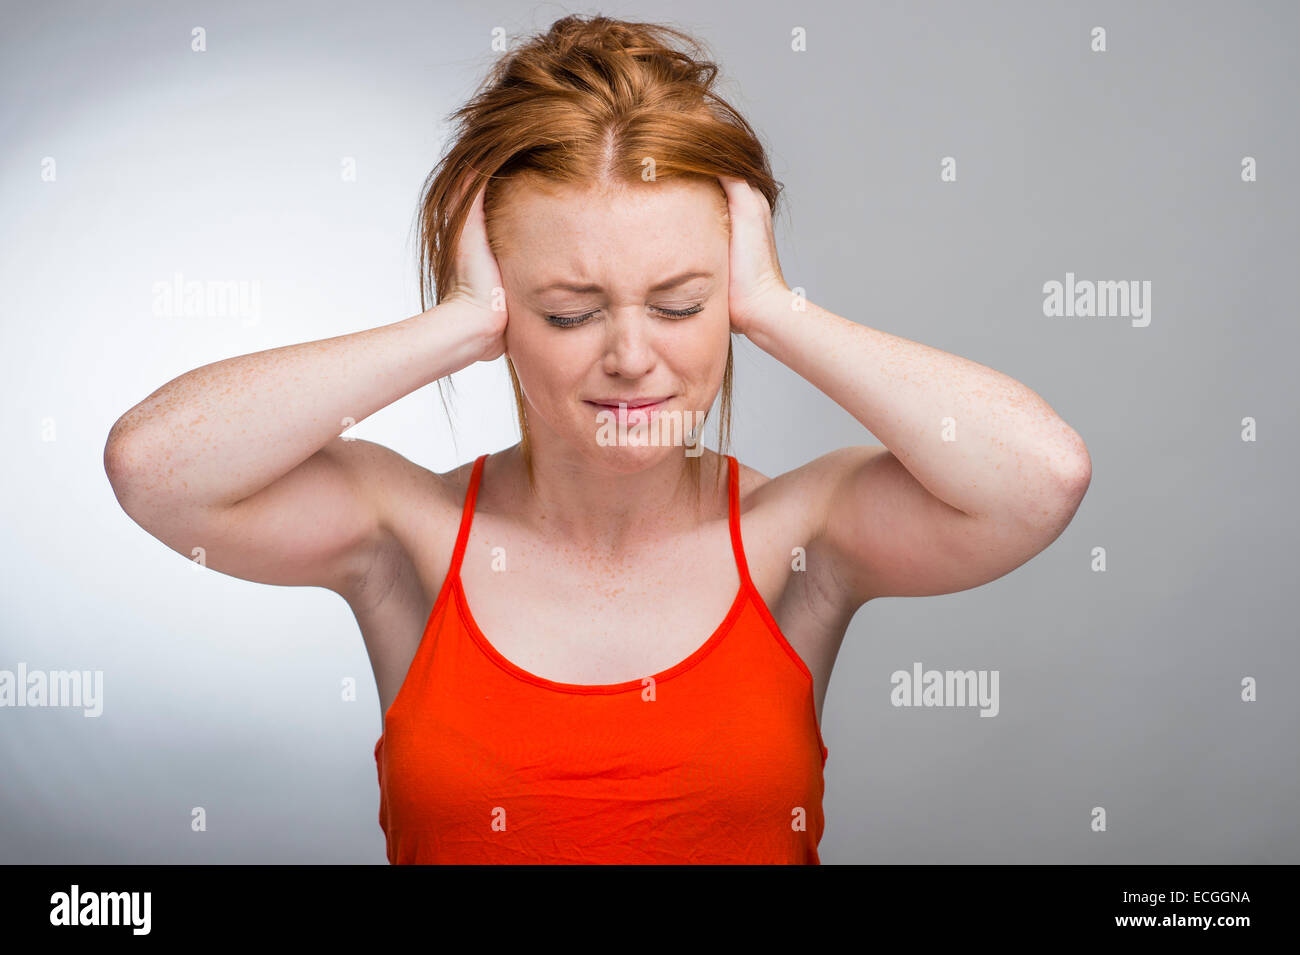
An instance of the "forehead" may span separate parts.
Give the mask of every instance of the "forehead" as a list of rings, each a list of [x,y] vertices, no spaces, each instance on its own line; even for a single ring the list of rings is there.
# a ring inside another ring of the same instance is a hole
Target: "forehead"
[[[497,219],[504,256],[524,253],[513,266],[528,271],[599,267],[613,262],[623,268],[632,260],[669,260],[674,263],[685,257],[712,256],[720,242],[726,250],[725,197],[719,185],[702,180],[681,178],[631,185],[538,183],[522,180],[512,182],[502,198]]]

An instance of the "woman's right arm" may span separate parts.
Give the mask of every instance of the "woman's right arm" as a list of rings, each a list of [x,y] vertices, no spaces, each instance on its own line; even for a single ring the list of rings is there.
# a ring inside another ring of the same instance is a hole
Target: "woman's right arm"
[[[104,466],[118,501],[131,518],[163,543],[190,559],[200,547],[207,567],[244,579],[273,584],[326,586],[350,600],[360,593],[374,558],[388,542],[379,457],[393,453],[369,442],[341,440],[339,433],[399,398],[449,373],[499,354],[504,315],[493,315],[469,300],[456,297],[408,319],[361,332],[244,355],[202,366],[170,381],[123,415],[111,429],[104,452]]]

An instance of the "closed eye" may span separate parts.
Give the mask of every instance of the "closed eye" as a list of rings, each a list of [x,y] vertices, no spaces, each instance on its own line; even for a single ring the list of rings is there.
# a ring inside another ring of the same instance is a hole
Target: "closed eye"
[[[553,325],[559,327],[572,327],[583,323],[599,313],[597,309],[590,312],[575,316],[545,315],[546,320]],[[685,309],[677,310],[658,307],[652,307],[653,310],[663,315],[675,318],[687,317],[702,311],[704,305],[698,304]]]

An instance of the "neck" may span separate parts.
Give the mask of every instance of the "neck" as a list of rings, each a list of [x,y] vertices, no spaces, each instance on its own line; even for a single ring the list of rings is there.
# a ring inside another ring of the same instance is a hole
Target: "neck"
[[[717,460],[718,455],[708,450],[697,459],[703,487],[697,498],[691,485],[686,457],[679,449],[667,449],[659,461],[641,470],[626,473],[576,454],[558,440],[533,441],[531,450],[535,491],[530,494],[521,444],[502,452],[516,490],[520,518],[552,540],[561,539],[579,553],[614,556],[635,553],[641,542],[663,538],[665,531],[694,529],[716,498],[708,492],[715,467],[721,467],[721,478],[726,479],[726,462]]]

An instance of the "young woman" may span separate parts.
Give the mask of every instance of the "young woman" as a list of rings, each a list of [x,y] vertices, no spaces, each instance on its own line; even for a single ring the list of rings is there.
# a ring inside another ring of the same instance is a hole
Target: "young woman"
[[[831,314],[787,287],[776,257],[771,216],[779,190],[753,129],[710,89],[717,68],[675,45],[686,35],[648,24],[569,16],[506,57],[458,117],[458,136],[426,185],[422,211],[425,292],[434,285],[438,303],[415,316],[363,332],[219,361],[172,380],[120,418],[106,443],[105,466],[123,508],[149,532],[185,555],[203,545],[208,567],[249,580],[332,588],[352,606],[375,672],[384,726],[374,751],[390,862],[816,862],[824,825],[821,708],[839,646],[852,615],[872,597],[957,592],[1001,577],[1047,547],[1070,521],[1090,480],[1090,458],[1079,436],[1027,387],[989,368]],[[744,335],[840,404],[863,425],[862,440],[771,479],[691,440],[720,393],[723,425],[729,424],[732,334]],[[523,436],[519,444],[437,475],[372,442],[340,439],[340,430],[436,379],[506,355]],[[685,434],[656,426],[681,417]]]

